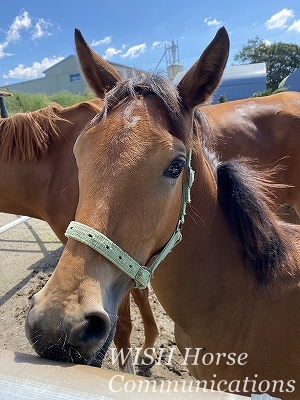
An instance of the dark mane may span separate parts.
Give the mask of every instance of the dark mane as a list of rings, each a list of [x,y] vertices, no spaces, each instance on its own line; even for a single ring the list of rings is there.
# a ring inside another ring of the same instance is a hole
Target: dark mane
[[[0,120],[0,158],[5,161],[20,162],[38,160],[46,154],[52,141],[55,137],[59,137],[61,133],[57,125],[58,121],[71,122],[61,116],[62,111],[78,107],[83,105],[92,109],[98,112],[100,108],[98,101],[87,101],[76,105],[65,108],[56,103],[42,109],[36,111],[25,113],[18,113],[10,117],[6,118]]]
[[[253,268],[258,283],[262,285],[267,285],[275,279],[279,271],[283,271],[290,274],[291,272],[292,258],[296,257],[295,249],[289,238],[288,231],[285,226],[271,209],[271,201],[268,193],[268,189],[272,183],[256,170],[248,167],[245,162],[233,160],[234,161],[220,162],[217,166],[218,198],[229,219],[230,224],[238,239],[247,259],[249,260]]]
[[[156,95],[161,102],[163,107],[166,111],[170,121],[174,123],[174,135],[182,139],[185,143],[190,139],[186,132],[182,123],[182,118],[180,118],[182,109],[181,100],[177,90],[170,81],[158,74],[143,73],[127,80],[120,80],[115,87],[106,94],[104,108],[93,121],[91,125],[98,123],[101,119],[106,117],[107,113],[111,111],[115,107],[123,103],[128,97],[135,98],[141,96],[145,97],[149,95]]]

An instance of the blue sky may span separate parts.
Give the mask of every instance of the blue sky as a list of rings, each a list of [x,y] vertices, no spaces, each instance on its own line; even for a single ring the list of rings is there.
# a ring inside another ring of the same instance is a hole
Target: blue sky
[[[97,53],[109,61],[151,71],[155,70],[165,50],[165,46],[170,46],[172,40],[178,45],[180,62],[186,70],[193,64],[213,37],[219,27],[225,26],[230,36],[231,48],[228,65],[232,65],[234,56],[248,40],[256,37],[269,42],[283,42],[300,44],[300,0],[238,0],[217,0],[213,1],[193,0],[175,1],[153,0],[149,1],[139,0],[115,1],[87,0],[78,2],[66,0],[36,1],[8,0],[2,5],[0,15],[0,87],[4,85],[44,76],[43,71],[62,59],[75,53],[73,37],[75,27],[80,29],[87,41]],[[163,71],[165,67],[164,58],[157,69]]]

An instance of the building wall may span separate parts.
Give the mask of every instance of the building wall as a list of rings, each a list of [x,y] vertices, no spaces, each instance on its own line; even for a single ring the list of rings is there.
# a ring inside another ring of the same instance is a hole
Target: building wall
[[[219,97],[222,95],[224,95],[227,101],[231,101],[245,98],[249,98],[253,96],[253,94],[266,90],[266,79],[257,79],[255,80],[248,80],[223,81],[217,89],[213,95],[213,104],[218,103]]]
[[[46,93],[45,86],[45,82],[44,78],[39,78],[41,79],[30,80],[32,81],[27,81],[10,85],[6,85],[5,88],[6,89],[10,92],[16,91],[18,92],[39,93]]]

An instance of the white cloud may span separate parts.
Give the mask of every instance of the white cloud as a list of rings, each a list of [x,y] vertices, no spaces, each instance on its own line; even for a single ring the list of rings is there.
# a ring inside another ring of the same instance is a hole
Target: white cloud
[[[294,31],[300,33],[300,19],[298,20],[293,22],[293,23],[288,29],[288,31]]]
[[[152,44],[152,48],[154,48],[160,45],[162,43],[159,41],[154,41]]]
[[[93,39],[92,43],[90,43],[92,44],[90,45],[94,47],[103,45],[111,43],[111,38],[112,40],[111,36],[108,36],[102,39],[98,40]]]
[[[38,21],[35,25],[31,34],[31,38],[32,40],[39,39],[44,37],[51,36],[51,34],[49,31],[49,30],[52,26],[52,24],[51,23],[46,21],[43,19],[38,19]]]
[[[288,20],[294,16],[294,13],[292,9],[287,9],[285,8],[280,11],[272,16],[270,19],[265,22],[265,25],[268,30],[275,29],[284,29],[288,26],[286,24]]]
[[[216,19],[211,20],[213,19],[210,17],[207,18],[207,16],[204,20],[204,24],[205,23],[209,26],[213,25],[217,25],[216,26],[221,24],[221,21],[217,21]]]
[[[271,45],[271,41],[267,39],[263,41],[265,45],[270,46]]]
[[[122,51],[123,50],[118,50],[112,47],[111,47],[107,49],[106,50],[103,56],[103,58],[106,60],[111,60],[113,57],[114,56],[121,53]]]
[[[0,59],[6,57],[6,56],[10,56],[13,54],[7,53],[5,51],[5,50],[8,46],[9,43],[7,42],[3,42],[5,43],[0,43]]]
[[[29,79],[34,79],[38,78],[43,77],[43,71],[49,68],[53,65],[62,60],[64,58],[62,57],[58,57],[54,56],[53,58],[45,58],[40,62],[34,62],[32,66],[31,67],[27,67],[23,64],[19,64],[15,69],[11,70],[9,70],[8,74],[3,75],[4,78],[8,78]]]
[[[15,17],[15,18],[9,29],[7,33],[7,42],[15,42],[19,40],[20,38],[20,31],[23,29],[28,29],[32,26],[31,22],[31,18],[26,10],[19,16]]]
[[[51,35],[50,29],[54,26],[51,22],[48,22],[41,18],[37,19],[37,22],[34,22],[28,12],[24,10],[21,14],[16,17],[15,18],[6,33],[6,37],[4,41],[0,45],[0,58],[3,58],[7,56],[11,56],[12,54],[5,51],[11,43],[15,43],[22,40],[22,30],[29,30],[31,34],[31,40],[41,39],[42,37],[46,37]]]
[[[140,55],[146,51],[146,44],[144,43],[142,44],[133,46],[128,49],[125,54],[121,55],[122,58],[128,58],[126,57],[132,58],[136,58],[140,56]]]

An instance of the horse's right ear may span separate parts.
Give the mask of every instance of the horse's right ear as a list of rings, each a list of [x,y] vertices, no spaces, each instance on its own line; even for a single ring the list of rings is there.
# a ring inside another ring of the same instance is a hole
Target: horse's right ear
[[[112,89],[121,78],[121,77],[118,73],[108,62],[103,59],[95,52],[91,49],[83,37],[79,29],[75,29],[75,42],[77,54],[81,69],[84,76],[89,86],[95,93],[98,97],[103,98],[106,92]]]

